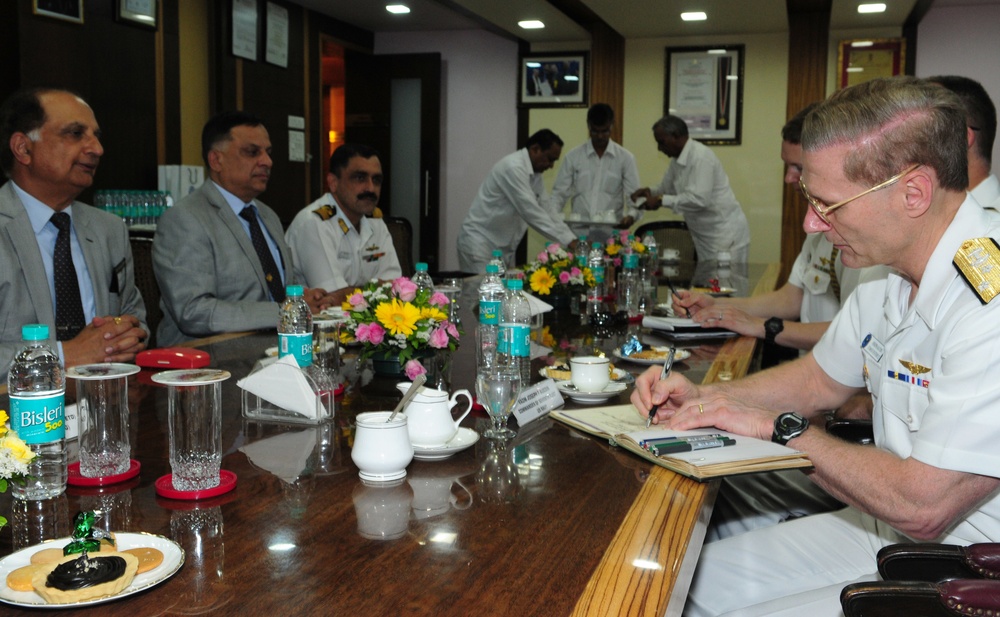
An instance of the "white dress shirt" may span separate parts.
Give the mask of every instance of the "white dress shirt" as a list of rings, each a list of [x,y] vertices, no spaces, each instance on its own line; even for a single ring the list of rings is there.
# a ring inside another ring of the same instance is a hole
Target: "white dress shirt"
[[[995,174],[991,174],[970,191],[971,194],[982,207],[1000,211],[1000,181]]]

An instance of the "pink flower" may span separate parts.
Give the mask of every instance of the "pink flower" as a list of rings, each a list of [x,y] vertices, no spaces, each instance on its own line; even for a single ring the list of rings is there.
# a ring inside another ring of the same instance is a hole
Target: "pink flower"
[[[385,329],[377,323],[371,323],[369,326],[367,336],[368,342],[374,345],[378,345],[383,342],[385,335]]]
[[[432,348],[442,349],[447,347],[449,342],[449,335],[444,327],[434,328],[429,338],[428,343]]]
[[[404,302],[410,302],[416,297],[417,287],[411,280],[405,277],[401,277],[394,280],[392,284],[392,291]]]
[[[563,271],[559,273],[559,279],[560,283],[564,284],[568,284],[569,281],[571,277],[570,273],[566,271]]]
[[[447,322],[445,327],[449,335],[456,340],[460,338],[460,336],[456,326],[451,322]]]
[[[355,333],[355,337],[358,342],[364,343],[369,341],[369,332],[370,328],[369,324],[362,323],[357,326]]]
[[[440,292],[434,292],[429,299],[428,302],[433,305],[442,306],[448,306],[450,302],[449,298],[444,294]]]
[[[619,266],[622,264],[622,259],[618,257],[613,258],[613,262],[614,266],[618,267]]]
[[[559,347],[564,350],[569,349],[571,346],[569,341],[564,339],[559,342]]]
[[[355,311],[363,311],[368,308],[368,304],[364,298],[363,294],[359,291],[348,297],[348,301],[351,305]]]
[[[547,263],[548,261],[548,254],[545,250],[537,256],[537,260],[542,263]]]
[[[547,246],[547,251],[552,254],[556,254],[561,248],[560,244],[556,243],[552,243]]]
[[[576,277],[581,275],[582,271],[577,267],[575,266],[571,268],[570,273],[571,277]]]
[[[609,246],[615,244],[617,240],[614,235],[607,237],[606,244],[609,245]]]
[[[405,373],[408,379],[413,380],[418,376],[426,373],[426,370],[422,364],[416,359],[410,359],[404,366]]]

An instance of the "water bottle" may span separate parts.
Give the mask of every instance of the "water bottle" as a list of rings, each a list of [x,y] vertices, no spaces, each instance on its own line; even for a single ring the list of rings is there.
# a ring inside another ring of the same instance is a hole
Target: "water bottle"
[[[731,255],[729,251],[723,251],[717,254],[717,268],[716,279],[720,290],[732,290],[732,284]]]
[[[65,491],[67,480],[67,456],[65,446],[65,417],[64,402],[65,386],[64,369],[57,353],[48,343],[50,328],[42,323],[22,326],[22,337],[25,345],[12,361],[8,375],[8,392],[10,396],[10,426],[36,455],[28,467],[26,482],[23,486],[15,482],[9,484],[15,498],[35,500],[47,499],[60,495]]]
[[[496,265],[491,263],[486,266],[486,274],[479,287],[479,325],[477,331],[477,376],[496,366],[499,324],[502,304],[506,291],[498,274]]]
[[[639,255],[628,249],[623,256],[623,270],[618,274],[617,283],[617,294],[618,310],[627,312],[630,318],[638,316],[642,286],[638,268]]]
[[[503,260],[503,252],[498,249],[492,250],[492,259],[488,263],[492,265],[496,265],[498,269],[498,278],[503,279],[506,274],[506,265]]]
[[[587,295],[587,314],[592,315],[599,311],[604,295],[604,280],[605,276],[604,257],[604,253],[601,243],[597,242],[593,242],[587,260],[587,265],[590,270],[594,280],[594,284],[588,288]]]
[[[498,359],[500,365],[512,366],[517,367],[520,373],[523,387],[530,383],[530,329],[532,320],[529,303],[523,293],[523,281],[519,279],[506,279],[507,291],[502,302],[499,329]]]
[[[657,242],[652,231],[647,231],[643,239],[643,244],[646,250],[640,264],[640,274],[643,286],[640,310],[647,313],[656,305],[658,290],[658,280],[656,274],[659,258]]]
[[[581,234],[578,238],[577,253],[575,256],[577,265],[581,270],[587,266],[588,252],[586,242],[586,236]]]
[[[303,297],[303,287],[299,285],[287,285],[286,290],[286,299],[280,309],[278,326],[279,352],[279,358],[292,355],[300,368],[307,368],[312,364],[313,354],[313,327],[311,310]]]
[[[415,273],[411,281],[417,286],[418,290],[428,290],[433,293],[434,287],[433,281],[428,273],[428,265],[422,261],[415,264]]]

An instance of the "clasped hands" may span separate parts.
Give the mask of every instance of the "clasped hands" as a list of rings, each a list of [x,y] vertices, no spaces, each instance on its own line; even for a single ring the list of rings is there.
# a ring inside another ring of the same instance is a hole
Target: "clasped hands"
[[[673,373],[663,381],[659,379],[660,367],[653,366],[637,378],[630,400],[643,418],[647,418],[652,405],[660,405],[652,422],[677,430],[687,430],[706,427],[713,427],[737,434],[770,441],[777,412],[747,404],[714,386],[697,386],[678,373]]]
[[[137,353],[145,349],[147,334],[137,317],[130,315],[110,316],[96,317],[79,332],[73,339],[63,342],[63,354],[66,366],[74,366],[83,364],[109,362],[132,362]]]

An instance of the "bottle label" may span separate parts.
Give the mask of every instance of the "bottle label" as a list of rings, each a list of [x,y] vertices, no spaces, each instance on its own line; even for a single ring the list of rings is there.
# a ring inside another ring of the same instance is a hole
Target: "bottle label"
[[[285,333],[279,333],[279,358],[290,355],[294,356],[300,368],[306,368],[312,364],[313,350],[312,333],[299,333],[295,334]]]
[[[499,317],[501,302],[499,301],[480,301],[479,306],[479,320],[481,324],[495,325],[499,325]]]
[[[11,427],[26,444],[43,444],[63,439],[65,435],[65,423],[64,392],[55,395],[46,397],[30,397],[10,396],[11,409],[10,418]]]
[[[592,273],[596,282],[599,283],[603,283],[605,276],[605,268],[602,266],[597,266],[592,268],[591,269]]]
[[[530,357],[530,326],[527,324],[515,324],[502,324],[498,345],[500,352],[515,357]]]

